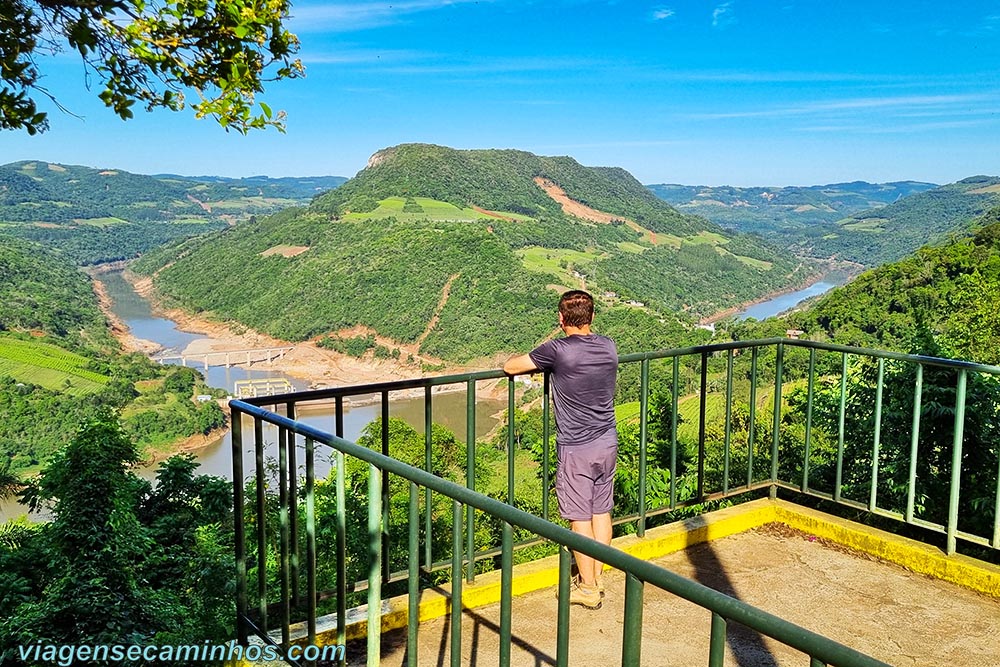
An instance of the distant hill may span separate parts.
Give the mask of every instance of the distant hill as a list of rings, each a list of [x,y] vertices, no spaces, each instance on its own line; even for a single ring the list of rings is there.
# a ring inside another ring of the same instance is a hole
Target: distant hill
[[[666,201],[677,202],[680,210],[697,212],[725,227],[759,233],[763,238],[803,256],[840,259],[872,267],[902,258],[923,245],[942,241],[954,234],[963,235],[970,230],[973,220],[1000,202],[1000,178],[992,176],[975,176],[941,186],[910,181],[875,185],[861,182],[802,188],[703,188],[692,186],[656,185],[648,187]]]
[[[938,243],[953,235],[963,236],[980,223],[975,220],[991,208],[1000,205],[1000,176],[974,176],[960,181],[908,196],[887,206],[855,213],[839,221],[822,235],[799,242],[802,250],[816,256],[833,255],[869,266],[875,266],[901,258],[926,244]]]
[[[37,161],[23,161],[0,166],[0,232],[36,241],[60,250],[76,263],[85,264],[129,258],[174,238],[185,237],[224,227],[257,214],[268,214],[289,206],[307,203],[317,194],[347,180],[336,177],[273,179],[262,177],[231,179],[217,177],[145,176],[118,170],[54,164]]]
[[[975,219],[971,225],[976,230],[959,234],[943,244],[925,246],[904,258],[865,272],[848,284],[833,290],[805,309],[779,320],[741,325],[740,337],[765,337],[781,333],[787,328],[802,329],[809,338],[843,344],[908,352],[925,348],[927,336],[933,336],[939,354],[990,364],[1000,364],[1000,205]]]
[[[765,236],[806,229],[819,223],[832,223],[858,212],[890,204],[904,197],[934,188],[935,184],[910,181],[875,184],[856,180],[855,182],[800,187],[796,186],[774,187],[692,186],[669,184],[656,184],[646,186],[657,196],[683,211],[703,216],[724,227],[742,231],[759,233]]]
[[[635,312],[661,330],[682,330],[677,321],[714,312],[805,280],[814,268],[751,237],[727,232],[708,220],[680,212],[657,198],[623,169],[586,167],[567,157],[544,157],[513,150],[464,151],[411,143],[377,152],[357,176],[304,209],[287,210],[265,219],[147,255],[133,266],[135,271],[156,275],[157,290],[177,303],[289,339],[309,338],[361,325],[443,359],[463,361],[527,348],[554,331],[553,302],[558,290],[583,286],[601,296],[607,322],[628,319],[612,313]]]

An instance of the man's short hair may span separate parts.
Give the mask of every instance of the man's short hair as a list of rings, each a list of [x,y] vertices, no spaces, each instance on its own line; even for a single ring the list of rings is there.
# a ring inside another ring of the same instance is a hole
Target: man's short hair
[[[558,308],[563,317],[563,325],[578,327],[591,324],[593,319],[594,311],[594,299],[589,293],[579,290],[569,290],[561,296]]]

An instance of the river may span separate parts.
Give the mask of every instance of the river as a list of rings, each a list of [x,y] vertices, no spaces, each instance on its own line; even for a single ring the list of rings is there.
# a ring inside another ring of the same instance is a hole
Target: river
[[[751,318],[761,320],[778,315],[792,308],[807,299],[824,294],[835,287],[845,284],[849,278],[848,274],[832,273],[826,276],[820,281],[796,291],[779,295],[771,299],[750,306],[735,316],[737,320],[743,320]]]
[[[154,314],[148,301],[135,292],[119,271],[99,275],[112,304],[112,310],[136,337],[162,345],[162,352],[180,353],[189,343],[205,336],[179,330],[175,322]],[[307,382],[273,370],[212,366],[206,371],[199,366],[209,385],[232,391],[237,380],[264,378],[285,378],[298,390],[308,389]],[[464,392],[434,393],[432,405],[434,421],[451,430],[463,441],[466,433],[466,401]],[[193,452],[200,465],[197,473],[232,478],[232,453],[231,434],[228,430],[221,438]],[[344,422],[345,438],[356,440],[366,426],[381,415],[381,404],[377,395],[367,401],[345,406]],[[424,403],[422,398],[390,400],[390,416],[403,419],[423,434]],[[479,438],[489,433],[498,423],[497,414],[506,408],[506,401],[479,397],[476,406],[476,425]],[[332,405],[320,408],[302,410],[301,420],[331,433],[335,430]],[[244,439],[244,474],[251,475],[254,469],[252,438],[253,431],[252,422],[246,420],[243,427]],[[263,434],[268,458],[277,461],[277,429],[265,428]],[[0,522],[24,513],[21,506],[9,500],[0,502]],[[316,459],[316,475],[321,478],[330,473],[330,456],[321,453]],[[158,463],[137,469],[138,475],[148,478],[155,476]],[[300,445],[299,463],[304,462],[304,445]]]

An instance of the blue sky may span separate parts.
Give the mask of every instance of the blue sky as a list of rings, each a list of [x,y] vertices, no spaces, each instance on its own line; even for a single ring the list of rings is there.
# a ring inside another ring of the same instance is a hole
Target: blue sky
[[[306,78],[270,86],[262,100],[289,113],[287,134],[269,131],[244,137],[187,113],[141,113],[122,123],[86,90],[83,67],[71,52],[43,60],[46,87],[82,120],[51,109],[51,131],[35,137],[10,132],[0,133],[0,162],[34,159],[152,173],[243,175],[354,175],[376,149],[404,142],[429,142],[460,148],[516,148],[547,155],[570,155],[587,165],[623,166],[645,183],[801,185],[853,180],[950,182],[975,174],[1000,175],[1000,0],[963,2],[818,0],[692,0],[669,2],[558,0],[401,0],[397,2],[325,2],[295,1],[290,28],[299,35]]]

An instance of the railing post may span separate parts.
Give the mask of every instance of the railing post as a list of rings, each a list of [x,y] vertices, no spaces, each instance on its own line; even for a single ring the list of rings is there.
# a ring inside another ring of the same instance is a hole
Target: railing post
[[[419,569],[420,556],[419,551],[419,489],[415,482],[410,482],[408,521],[408,588],[407,647],[408,667],[416,667],[418,663],[418,637],[420,592]]]
[[[381,488],[382,494],[382,551],[381,561],[382,569],[381,573],[383,585],[388,585],[391,571],[391,565],[389,561],[390,543],[390,491],[389,470],[382,470]],[[390,417],[389,406],[389,391],[383,391],[381,398],[381,432],[382,452],[386,457],[391,456],[389,442],[389,421]]]
[[[677,447],[678,404],[679,382],[679,358],[675,355],[673,359],[672,376],[671,431],[670,487],[670,510],[676,509]]]
[[[713,613],[711,621],[709,661],[709,667],[724,667],[726,641],[727,637],[727,623],[726,619],[717,613]]]
[[[838,432],[838,441],[836,465],[835,483],[833,493],[833,498],[835,502],[840,502],[841,497],[845,440],[846,399],[847,387],[847,353],[842,353],[841,368],[840,400],[839,409]]]
[[[921,420],[922,404],[923,370],[923,365],[918,363],[914,391],[914,397],[911,434],[911,442],[909,462],[907,500],[905,519],[908,524],[914,520],[917,464]]]
[[[461,667],[462,663],[462,527],[462,505],[455,499],[453,505],[451,588],[451,613],[450,617],[451,629],[450,637],[451,657],[450,663],[452,667]]]
[[[547,371],[543,377],[543,465],[542,513],[543,517],[546,521],[549,519],[550,473],[549,467],[550,457],[550,408],[549,385],[549,374]]]
[[[953,555],[956,550],[956,535],[958,528],[958,517],[962,463],[962,456],[966,402],[967,374],[967,369],[959,369],[958,374],[958,380],[956,392],[956,403],[954,423],[954,432],[948,520],[947,531],[947,555]]]
[[[772,482],[769,491],[769,497],[775,500],[777,493],[779,444],[780,446],[780,431],[782,400],[783,374],[784,344],[780,343],[777,345],[772,426],[771,467],[770,477]]]
[[[254,417],[256,508],[257,563],[258,577],[258,625],[264,633],[268,632],[267,597],[267,577],[266,502],[264,468],[264,446],[262,430],[264,422],[258,417]]]
[[[475,490],[476,433],[476,387],[475,380],[470,379],[467,383],[466,405],[467,411],[466,425],[467,429],[467,487],[471,490]],[[471,506],[466,506],[466,558],[468,565],[466,576],[469,583],[474,582],[475,568],[475,546],[474,541],[475,519],[475,509]],[[510,414],[509,419],[514,418]],[[508,458],[512,454],[508,452]]]
[[[288,480],[288,490],[291,506],[289,522],[290,555],[289,560],[292,607],[296,609],[300,608],[299,573],[299,557],[300,549],[299,545],[298,514],[298,476],[296,438],[292,433],[288,454],[289,473]],[[295,403],[289,402],[286,405],[286,413],[289,419],[295,420]]]
[[[697,473],[697,494],[699,502],[705,497],[705,469],[706,447],[706,423],[707,393],[708,385],[707,381],[708,351],[703,351],[701,355],[699,402],[698,464]]]
[[[757,383],[757,370],[759,349],[755,346],[751,348],[751,381],[750,388],[749,407],[747,475],[747,487],[751,486],[753,482],[753,467],[756,432],[756,405]]]
[[[649,359],[642,359],[640,366],[640,417],[638,483],[638,512],[637,537],[643,537],[645,532],[646,514],[647,505],[646,498],[647,470],[648,424],[649,365]]]
[[[731,452],[732,418],[733,381],[734,354],[732,349],[729,349],[727,356],[726,390],[725,413],[724,442],[723,477],[723,494],[728,495],[729,489],[729,472]]]
[[[808,379],[807,390],[807,408],[805,432],[805,442],[801,491],[808,494],[809,486],[809,472],[811,452],[811,444],[813,412],[813,405],[815,394],[815,370],[816,352],[815,348],[810,348],[809,353]]]
[[[293,439],[293,435],[287,428],[280,428],[278,438],[279,470],[278,478],[279,492],[279,574],[280,586],[282,647],[287,649],[290,641],[290,606],[289,591],[290,587],[289,572],[289,508],[290,502],[287,490],[287,450]]]
[[[634,574],[626,572],[625,593],[622,662],[623,667],[628,667],[641,664],[641,647],[643,620],[643,595],[644,583]]]
[[[508,397],[507,460],[507,503],[514,507],[515,437],[515,428],[516,424],[515,409],[514,380],[513,377],[508,377]]]
[[[338,645],[346,645],[346,621],[347,583],[346,565],[347,561],[346,546],[346,462],[344,452],[336,450],[335,460],[336,464],[335,478],[336,510],[336,557],[337,577],[336,581],[337,599],[337,639]],[[339,396],[335,400],[336,420],[335,427],[337,437],[344,437],[344,420],[343,397]],[[346,655],[342,655],[340,663],[342,667],[346,661]]]
[[[236,569],[237,611],[236,618],[237,638],[240,645],[247,646],[249,632],[246,620],[248,613],[248,603],[244,506],[245,502],[243,482],[244,471],[242,445],[242,412],[231,408],[231,443],[233,474],[234,538]]]
[[[315,444],[312,438],[307,437],[305,441],[306,447],[306,535],[306,557],[307,579],[307,639],[310,644],[316,644],[317,596],[317,579],[316,575],[317,561],[316,537],[315,496]]]
[[[383,542],[382,471],[370,462],[369,467],[368,502],[368,521],[369,555],[367,627],[367,665],[380,665],[381,603],[382,572],[384,567],[382,562],[383,550]]]
[[[512,594],[513,542],[513,532],[511,524],[505,521],[502,525],[501,568],[501,596],[500,607],[499,660],[501,667],[509,667],[511,658],[512,618]]]
[[[433,474],[432,443],[433,439],[432,400],[431,386],[425,387],[424,418],[425,442],[425,470]],[[425,569],[429,572],[433,566],[432,541],[432,491],[429,487],[425,489],[425,508],[424,555]]]
[[[557,616],[557,636],[556,663],[557,667],[568,667],[569,661],[569,632],[570,606],[569,602],[570,588],[571,557],[569,549],[565,546],[560,546],[559,553],[558,595]]]
[[[884,359],[880,357],[878,361],[878,370],[874,419],[873,453],[872,466],[872,477],[868,509],[873,512],[877,506],[877,496],[879,476],[879,467],[881,432],[881,425],[884,379]]]

